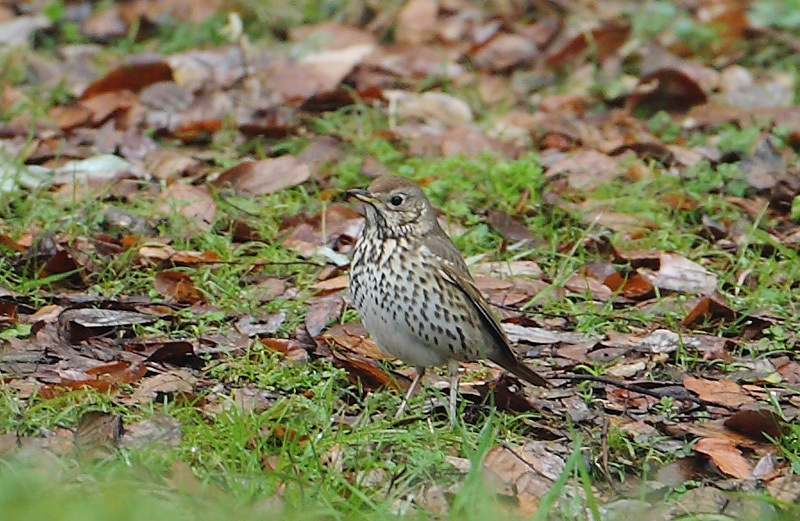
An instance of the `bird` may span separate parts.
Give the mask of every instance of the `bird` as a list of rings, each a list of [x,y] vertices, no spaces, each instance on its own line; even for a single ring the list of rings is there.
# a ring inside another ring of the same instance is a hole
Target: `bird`
[[[450,377],[449,417],[451,425],[455,424],[458,363],[487,359],[535,386],[549,386],[550,382],[520,361],[511,349],[510,342],[486,300],[477,288],[459,249],[440,226],[434,209],[420,187],[410,179],[398,176],[383,176],[376,179],[365,189],[350,189],[345,193],[364,204],[365,224],[356,242],[351,260],[349,286],[354,305],[365,327],[381,350],[416,368],[416,374],[395,416],[400,417],[428,367],[447,365]]]

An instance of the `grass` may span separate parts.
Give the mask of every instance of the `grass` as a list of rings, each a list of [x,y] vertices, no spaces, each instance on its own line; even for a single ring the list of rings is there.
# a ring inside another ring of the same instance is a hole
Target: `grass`
[[[517,414],[493,410],[490,404],[459,404],[468,420],[451,429],[435,406],[429,414],[424,404],[442,397],[433,388],[412,404],[411,417],[397,422],[392,416],[401,399],[394,390],[367,390],[349,382],[344,371],[324,359],[298,365],[255,343],[244,354],[209,358],[197,397],[162,397],[149,404],[125,405],[113,396],[85,390],[50,399],[39,396],[24,399],[0,379],[0,431],[34,439],[75,428],[84,412],[100,410],[120,415],[126,426],[162,413],[177,418],[184,432],[179,446],[122,447],[101,460],[31,450],[0,455],[0,511],[5,519],[230,519],[370,520],[383,519],[439,519],[517,519],[505,500],[494,495],[479,470],[479,461],[496,444],[519,445],[537,437],[541,424],[555,425],[569,436],[563,439],[565,470],[543,498],[533,519],[615,520],[602,506],[619,492],[619,481],[641,479],[644,485],[630,497],[666,504],[700,483],[687,482],[652,499],[645,485],[664,464],[692,452],[688,445],[677,447],[661,434],[630,434],[609,420],[607,427],[534,413]],[[283,217],[319,211],[344,189],[368,183],[359,167],[366,156],[374,157],[394,172],[420,181],[434,205],[467,231],[453,238],[465,256],[484,255],[486,259],[534,258],[556,288],[588,262],[604,259],[587,239],[603,233],[619,248],[677,251],[718,274],[719,287],[734,308],[744,315],[764,309],[790,320],[770,328],[757,343],[742,343],[735,355],[754,360],[771,354],[792,352],[798,331],[796,296],[785,288],[800,279],[798,253],[771,238],[782,219],[768,212],[752,217],[730,198],[752,196],[740,164],[701,161],[678,176],[658,163],[632,160],[629,166],[647,174],[640,180],[619,179],[587,193],[555,194],[535,152],[514,160],[492,157],[411,158],[404,146],[380,137],[390,124],[383,110],[356,104],[306,121],[310,136],[241,141],[227,128],[208,145],[210,164],[226,169],[247,154],[260,158],[302,151],[315,134],[340,138],[344,158],[322,168],[327,183],[312,182],[256,199],[214,193],[219,210],[209,233],[186,233],[194,224],[177,212],[154,220],[155,199],[143,195],[132,200],[58,199],[46,190],[5,194],[0,200],[0,232],[16,238],[31,230],[60,233],[71,242],[103,231],[116,236],[131,232],[111,225],[104,214],[109,204],[145,219],[178,250],[214,251],[224,262],[181,269],[189,274],[214,307],[178,310],[172,318],[136,328],[134,334],[181,338],[231,333],[233,317],[246,312],[259,317],[282,310],[287,316],[276,336],[290,337],[303,322],[320,267],[306,262],[277,241]],[[554,300],[543,292],[526,306],[532,316],[563,320],[563,328],[585,333],[628,332],[662,327],[681,331],[683,296],[658,295],[656,305],[639,308],[597,303],[589,294]],[[361,19],[367,7],[340,0],[265,3],[239,2],[250,39],[275,43],[300,22]],[[114,257],[86,251],[97,268],[81,292],[112,300],[138,294],[160,299],[152,284],[158,267],[136,265],[134,249]],[[164,23],[155,35],[132,33],[109,44],[101,58],[150,50],[168,53],[220,44],[221,14],[201,24]],[[689,134],[663,112],[650,117],[650,130],[667,143],[712,143],[733,154],[749,151],[762,128],[723,126]],[[648,2],[648,10],[633,18],[635,34],[649,39],[677,20],[688,47],[701,49],[716,35],[691,21],[688,13],[666,2]],[[35,309],[51,302],[48,293],[67,291],[62,281],[19,270],[15,251],[0,244],[0,287],[15,291]],[[587,222],[585,212],[570,204],[586,201],[655,223],[655,229],[638,236],[601,229]],[[0,108],[0,121],[26,113],[33,122],[45,119],[49,107],[71,99],[64,87],[45,92],[32,87],[18,104]],[[510,250],[485,218],[489,209],[511,213],[540,237],[520,250]],[[721,372],[740,369],[736,363],[703,360],[699,353],[683,348],[668,362],[650,368],[654,376],[667,370]],[[49,52],[64,42],[83,41],[73,23],[64,20],[63,3],[53,2],[49,15],[58,26],[38,44],[36,52]],[[300,290],[297,297],[268,301],[246,281],[253,275],[281,277]],[[732,229],[740,246],[735,253],[723,250],[704,231],[703,216],[709,216]],[[800,428],[794,425],[776,443],[793,473],[800,474]],[[0,51],[0,82],[23,86],[28,81],[21,58]],[[474,91],[444,86],[469,101],[484,127],[500,115],[484,108]],[[264,240],[239,244],[225,230],[236,220],[251,225]],[[698,332],[737,338],[744,323],[699,325]],[[267,397],[270,407],[234,405],[242,389]],[[434,488],[447,498],[451,513],[441,515],[423,495]],[[30,337],[30,325],[22,324],[0,331],[0,339]],[[587,383],[578,385],[580,398],[590,409],[602,406]],[[768,16],[776,2],[761,0],[753,8],[773,26],[782,22]],[[792,519],[800,518],[798,508],[757,496]],[[667,420],[676,418],[675,403],[665,398],[655,409]],[[531,199],[522,213],[516,211],[522,188],[531,187]],[[464,475],[448,461],[454,457],[471,461],[471,470]],[[774,63],[796,67],[796,56],[782,56]],[[681,208],[664,202],[683,198],[696,202]],[[586,369],[602,375],[609,367],[598,364]],[[771,129],[782,144],[787,129]],[[345,310],[339,321],[355,320],[355,313]],[[604,469],[603,450],[610,461]]]

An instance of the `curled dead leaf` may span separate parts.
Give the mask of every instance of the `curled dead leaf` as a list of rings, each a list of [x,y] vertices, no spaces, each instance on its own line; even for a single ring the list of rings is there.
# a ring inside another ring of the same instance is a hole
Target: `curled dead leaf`
[[[81,100],[85,100],[103,93],[127,89],[136,92],[151,84],[162,81],[172,81],[172,69],[165,61],[152,61],[151,62],[139,63],[124,65],[110,72],[87,87],[81,96]]]
[[[692,447],[695,451],[709,456],[719,468],[724,473],[739,479],[750,479],[752,476],[752,468],[750,464],[744,457],[741,452],[731,441],[718,438],[702,438]]]
[[[684,72],[680,70],[671,68],[663,68],[651,72],[641,77],[637,89],[629,95],[626,101],[627,108],[632,111],[640,107],[646,108],[648,112],[656,112],[660,110],[676,112],[686,112],[694,106],[704,104],[707,100],[706,94],[698,83]]]
[[[195,285],[190,276],[185,273],[176,271],[161,271],[154,276],[154,288],[164,297],[175,302],[188,305],[207,302],[205,296]]]

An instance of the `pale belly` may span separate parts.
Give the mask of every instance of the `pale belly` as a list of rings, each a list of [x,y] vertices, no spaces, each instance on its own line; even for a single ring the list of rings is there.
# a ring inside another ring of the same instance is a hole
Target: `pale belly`
[[[466,297],[452,286],[431,276],[431,268],[421,261],[414,264],[408,269],[402,269],[397,255],[381,259],[398,276],[392,277],[380,276],[385,270],[370,269],[377,265],[355,264],[351,270],[351,289],[356,307],[366,328],[381,349],[411,365],[422,367],[445,365],[450,359],[464,361],[485,358],[483,334],[475,325],[478,321],[475,310],[467,305]],[[377,292],[366,288],[378,288]]]

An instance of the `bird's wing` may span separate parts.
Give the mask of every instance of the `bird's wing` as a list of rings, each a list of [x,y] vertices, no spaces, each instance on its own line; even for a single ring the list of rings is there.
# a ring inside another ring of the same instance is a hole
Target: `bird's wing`
[[[490,309],[490,305],[477,288],[464,262],[455,245],[451,248],[437,247],[442,245],[433,242],[433,248],[429,242],[428,246],[431,253],[439,258],[444,280],[447,280],[463,292],[467,301],[473,305],[482,323],[489,332],[498,351],[497,357],[488,357],[500,366],[535,385],[545,386],[550,385],[548,380],[540,376],[520,361],[510,348],[509,341],[499,322]],[[459,262],[453,262],[452,257],[453,249]]]
[[[437,238],[426,241],[425,246],[439,261],[434,264],[442,266],[444,278],[460,289],[474,306],[485,325],[497,342],[501,349],[509,349],[508,355],[514,356],[508,347],[508,340],[497,320],[491,312],[488,303],[476,287],[464,260],[455,244],[449,239]]]

